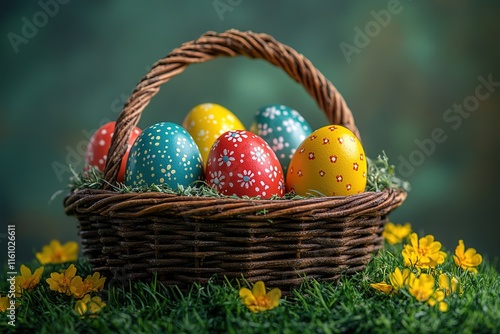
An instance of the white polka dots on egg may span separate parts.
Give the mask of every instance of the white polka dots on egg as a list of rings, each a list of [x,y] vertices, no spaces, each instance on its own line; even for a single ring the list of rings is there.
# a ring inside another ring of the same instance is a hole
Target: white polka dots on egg
[[[144,130],[136,140],[131,150],[127,165],[125,180],[125,185],[136,187],[147,187],[153,184],[166,184],[173,189],[177,189],[179,185],[186,187],[190,185],[194,181],[202,179],[203,173],[203,164],[200,152],[195,142],[188,132],[179,125],[169,122],[160,122]]]
[[[244,127],[240,120],[230,111],[223,106],[213,103],[204,103],[194,107],[188,114],[182,123],[188,132],[192,135],[194,140],[197,144],[201,152],[203,160],[206,162],[210,149],[218,137],[223,133],[230,130],[239,129],[244,129]]]
[[[280,104],[272,104],[260,108],[255,114],[253,123],[250,130],[263,138],[269,144],[281,163],[284,173],[286,173],[290,160],[296,149],[300,144],[312,131],[309,125],[299,113],[291,108]]]

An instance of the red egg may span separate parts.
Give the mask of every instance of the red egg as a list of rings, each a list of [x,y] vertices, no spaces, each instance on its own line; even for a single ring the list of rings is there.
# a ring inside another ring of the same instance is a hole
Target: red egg
[[[85,160],[87,166],[91,165],[97,167],[100,171],[104,171],[105,164],[107,159],[107,155],[111,144],[111,140],[115,129],[115,122],[109,122],[100,127],[92,136],[90,139],[86,149]],[[119,172],[117,178],[117,182],[123,182],[127,160],[132,145],[141,132],[141,128],[135,127],[130,137],[127,150],[122,160]]]
[[[206,180],[208,184],[214,188],[221,194],[230,196],[233,195],[240,196],[259,197],[265,199],[272,197],[273,195],[284,196],[284,178],[282,168],[279,161],[271,147],[260,137],[251,132],[243,130],[232,130],[224,133],[215,141],[208,155],[206,167]]]

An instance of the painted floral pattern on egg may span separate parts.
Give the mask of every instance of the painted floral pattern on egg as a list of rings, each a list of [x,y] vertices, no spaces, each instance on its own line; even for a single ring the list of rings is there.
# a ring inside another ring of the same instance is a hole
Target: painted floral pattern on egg
[[[177,124],[168,122],[161,122],[149,127],[141,133],[132,146],[128,160],[125,178],[125,185],[136,187],[149,186],[153,184],[167,184],[170,188],[177,189],[179,185],[185,187],[203,178],[203,164],[200,152],[194,140],[186,130]]]
[[[239,119],[229,110],[219,104],[211,103],[204,103],[196,106],[187,114],[182,124],[182,125],[192,136],[199,148],[204,162],[206,162],[210,149],[217,138],[226,131],[239,129],[244,130],[245,128]]]
[[[287,106],[278,104],[262,106],[255,114],[253,123],[250,130],[263,138],[270,146],[275,153],[281,164],[285,175],[289,164],[289,163],[299,145],[312,131],[309,125],[299,112]]]
[[[228,196],[235,195],[240,197],[245,196],[252,197],[269,198],[275,195],[282,197],[284,194],[284,178],[282,169],[279,161],[272,149],[264,140],[252,132],[243,130],[234,130],[223,133],[215,142],[208,156],[206,168],[206,182],[220,193]]]

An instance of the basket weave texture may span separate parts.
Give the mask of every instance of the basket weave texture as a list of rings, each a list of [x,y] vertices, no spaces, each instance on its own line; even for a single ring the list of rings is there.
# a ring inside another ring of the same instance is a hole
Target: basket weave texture
[[[266,34],[231,30],[221,33],[207,32],[198,39],[183,44],[155,63],[147,75],[138,83],[118,118],[104,173],[103,189],[91,189],[75,190],[66,197],[64,203],[66,214],[76,216],[79,222],[79,233],[84,252],[89,258],[94,270],[103,272],[119,284],[128,284],[129,280],[149,280],[155,275],[164,284],[186,287],[195,282],[204,283],[213,278],[246,279],[251,282],[262,280],[269,286],[284,288],[296,286],[302,282],[305,276],[326,281],[334,280],[344,273],[352,273],[363,269],[374,253],[382,247],[383,240],[381,235],[389,213],[404,201],[406,194],[403,190],[386,190],[379,192],[368,192],[345,197],[320,197],[292,200],[256,200],[232,198],[181,196],[157,192],[119,193],[113,189],[129,137],[143,110],[162,85],[181,72],[190,64],[204,62],[220,56],[234,57],[239,55],[262,59],[282,69],[292,78],[304,87],[325,113],[330,123],[343,125],[359,136],[352,114],[339,92],[304,56]]]

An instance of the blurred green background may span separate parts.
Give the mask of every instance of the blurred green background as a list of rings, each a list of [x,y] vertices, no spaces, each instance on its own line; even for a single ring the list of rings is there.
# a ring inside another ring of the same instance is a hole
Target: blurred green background
[[[213,1],[148,1],[104,1],[96,2],[43,0],[22,2],[8,1],[0,5],[1,50],[0,151],[1,155],[0,176],[1,260],[6,258],[6,224],[16,224],[18,263],[33,258],[33,253],[54,238],[63,241],[78,240],[76,219],[65,216],[62,205],[63,195],[50,199],[57,191],[66,189],[69,176],[68,163],[80,170],[83,166],[83,154],[88,138],[99,125],[116,118],[128,95],[154,62],[182,43],[196,38],[208,29],[220,32],[230,28],[268,33],[302,53],[340,90],[353,112],[362,136],[366,154],[374,158],[384,150],[413,187],[405,203],[392,214],[395,223],[411,222],[416,232],[433,234],[448,249],[454,250],[459,239],[491,259],[500,256],[499,236],[500,226],[497,210],[499,179],[499,155],[500,87],[492,85],[488,98],[473,100],[481,78],[499,83],[500,3],[491,1],[370,1],[358,2],[336,1],[311,2],[227,0]],[[267,103],[282,103],[297,109],[315,129],[327,123],[323,114],[302,88],[280,71],[264,62],[239,59],[220,59],[191,67],[165,85],[146,110],[139,124],[141,129],[160,121],[180,122],[192,107],[203,102],[218,102],[233,111],[248,126],[256,109]],[[447,109],[465,102],[474,110],[462,116]],[[432,132],[441,128],[446,140],[441,143],[431,142]],[[402,165],[402,159],[412,162],[412,171]],[[416,141],[426,143],[425,151],[417,146]],[[366,29],[369,34],[364,39],[359,32]]]

